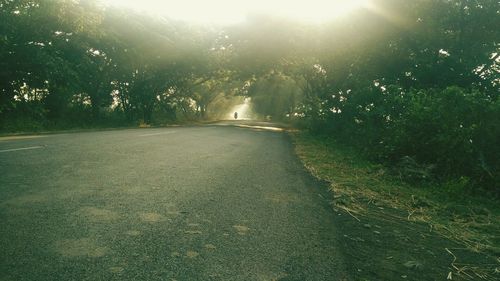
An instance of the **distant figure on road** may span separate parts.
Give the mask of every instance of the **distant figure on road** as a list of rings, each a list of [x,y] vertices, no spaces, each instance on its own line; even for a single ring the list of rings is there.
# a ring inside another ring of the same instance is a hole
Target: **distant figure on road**
[[[237,119],[238,117],[238,112],[235,112],[234,115],[234,119]]]

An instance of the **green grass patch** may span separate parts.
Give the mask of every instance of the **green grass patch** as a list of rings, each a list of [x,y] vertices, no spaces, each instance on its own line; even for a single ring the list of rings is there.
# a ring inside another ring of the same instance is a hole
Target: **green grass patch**
[[[291,132],[297,154],[311,173],[315,176],[329,182],[332,193],[332,205],[335,211],[344,214],[345,219],[341,220],[347,251],[355,273],[356,280],[393,280],[392,278],[411,280],[445,280],[450,277],[454,280],[500,280],[500,201],[469,192],[466,179],[460,179],[446,183],[407,184],[384,166],[367,161],[356,150],[338,143],[332,138],[321,136],[314,136],[305,132]],[[355,256],[348,252],[356,249]]]

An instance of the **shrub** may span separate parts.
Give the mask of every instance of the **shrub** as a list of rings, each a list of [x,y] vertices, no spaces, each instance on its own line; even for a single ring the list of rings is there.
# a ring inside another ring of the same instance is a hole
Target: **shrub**
[[[408,177],[414,179],[431,177],[445,179],[466,177],[471,179],[470,183],[477,183],[500,192],[499,180],[500,174],[500,147],[497,143],[500,139],[500,102],[494,95],[474,89],[466,89],[454,86],[443,89],[411,90],[405,92],[399,86],[389,86],[382,90],[372,87],[352,94],[342,106],[340,114],[331,114],[321,122],[311,123],[309,128],[321,128],[338,139],[357,146],[371,157],[395,167],[399,171],[412,170]]]

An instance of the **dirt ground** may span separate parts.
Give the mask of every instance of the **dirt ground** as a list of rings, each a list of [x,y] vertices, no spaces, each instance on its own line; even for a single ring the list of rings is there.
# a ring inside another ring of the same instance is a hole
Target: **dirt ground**
[[[446,192],[434,192],[435,188],[428,189],[418,186],[411,186],[395,181],[378,165],[373,165],[358,158],[350,151],[332,144],[330,140],[320,139],[303,133],[295,132],[290,134],[295,144],[296,152],[311,173],[331,187],[330,203],[337,215],[336,221],[343,252],[352,280],[360,281],[385,280],[500,280],[500,244],[499,207],[495,200],[474,195],[468,198],[456,197],[446,197]]]
[[[338,237],[342,242],[343,249],[353,280],[499,280],[500,275],[494,276],[495,268],[499,263],[492,257],[478,252],[474,252],[460,244],[445,238],[434,230],[427,224],[405,220],[402,216],[405,215],[395,210],[377,206],[370,206],[368,215],[351,215],[343,209],[337,209],[338,217],[337,224],[341,227],[342,237]]]

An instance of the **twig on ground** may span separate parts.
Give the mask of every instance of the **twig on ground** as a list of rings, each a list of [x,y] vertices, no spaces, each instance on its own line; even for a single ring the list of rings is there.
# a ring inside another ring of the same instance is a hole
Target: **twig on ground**
[[[455,265],[455,260],[456,262],[457,258],[448,248],[445,248],[445,249],[449,254],[453,256],[453,261],[451,262],[451,266],[456,270],[458,274],[462,273],[468,277],[471,278],[473,278],[473,276],[472,276],[466,272],[459,268]]]
[[[409,221],[411,216],[415,211],[416,210],[411,210],[413,211],[408,211],[408,215],[407,220]]]
[[[344,208],[345,211],[346,209],[346,212],[354,218],[359,222],[360,222],[360,219],[353,215],[348,209]]]

